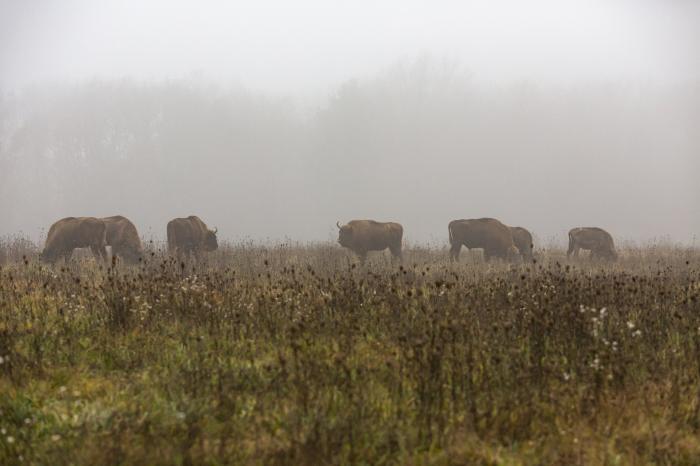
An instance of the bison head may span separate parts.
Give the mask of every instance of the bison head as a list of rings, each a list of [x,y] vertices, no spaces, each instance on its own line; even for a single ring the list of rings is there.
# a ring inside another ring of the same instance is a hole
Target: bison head
[[[47,248],[45,248],[39,255],[39,260],[46,263],[54,263],[58,260],[59,256],[59,254],[54,250]]]
[[[525,250],[519,250],[520,253],[523,259],[523,260],[528,262],[533,260],[534,256],[533,252],[534,248],[532,244],[528,244],[524,249]]]
[[[341,226],[338,221],[336,224],[339,230],[339,235],[338,242],[341,246],[346,247],[350,247],[352,242],[353,233],[352,230],[352,226],[348,225]]]
[[[143,250],[140,248],[126,248],[119,252],[125,262],[131,264],[135,264],[139,262],[139,260],[143,258]]]
[[[599,244],[591,248],[591,259],[601,259],[605,261],[615,262],[618,258],[618,254],[614,246],[611,242],[604,242],[603,244]]]
[[[507,260],[511,262],[513,262],[518,261],[521,257],[520,252],[516,246],[513,245],[508,248],[507,253]]]
[[[214,230],[207,230],[204,243],[206,251],[215,251],[218,247],[218,243],[216,235],[219,229],[215,228]]]
[[[613,262],[618,260],[618,254],[614,247],[611,247],[605,251],[603,257],[608,260]]]

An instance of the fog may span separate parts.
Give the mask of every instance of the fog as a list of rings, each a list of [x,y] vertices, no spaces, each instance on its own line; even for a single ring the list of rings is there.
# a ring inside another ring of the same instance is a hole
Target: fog
[[[541,245],[564,243],[567,230],[575,226],[603,226],[619,239],[641,242],[660,239],[698,245],[700,211],[700,3],[689,1],[596,1],[354,2],[350,4],[320,1],[227,3],[223,2],[176,2],[0,1],[0,236],[22,233],[40,241],[51,223],[64,216],[127,215],[147,238],[164,239],[167,220],[196,213],[225,240],[279,241],[286,239],[309,241],[335,239],[336,223],[362,217],[402,222],[407,242],[445,244],[449,219],[489,216],[530,229]]]

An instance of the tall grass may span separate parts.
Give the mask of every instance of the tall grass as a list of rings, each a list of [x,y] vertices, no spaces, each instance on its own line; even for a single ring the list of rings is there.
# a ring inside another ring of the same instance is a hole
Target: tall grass
[[[377,253],[364,268],[349,254],[333,244],[226,245],[199,263],[168,258],[155,243],[139,267],[101,264],[89,257],[50,267],[36,262],[36,247],[21,253],[4,243],[0,277],[0,464],[81,464],[629,464],[652,463],[698,464],[700,458],[700,255],[697,250],[677,247],[624,249],[619,263],[568,262],[562,250],[540,251],[534,264],[483,263],[478,254],[467,254],[459,265],[447,262],[447,249],[409,248],[402,266]]]

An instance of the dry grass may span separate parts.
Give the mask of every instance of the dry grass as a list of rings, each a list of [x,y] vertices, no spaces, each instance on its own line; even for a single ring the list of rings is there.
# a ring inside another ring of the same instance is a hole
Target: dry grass
[[[625,249],[618,264],[569,263],[558,249],[540,252],[535,265],[483,264],[475,254],[456,266],[447,262],[447,249],[410,248],[401,268],[380,255],[361,268],[349,254],[332,244],[264,246],[249,244],[227,245],[203,263],[178,264],[156,250],[139,268],[105,267],[88,258],[53,268],[36,263],[36,248],[25,242],[4,240],[0,252],[0,460],[1,464],[203,464],[696,464],[700,463],[700,256],[697,250],[669,246]]]

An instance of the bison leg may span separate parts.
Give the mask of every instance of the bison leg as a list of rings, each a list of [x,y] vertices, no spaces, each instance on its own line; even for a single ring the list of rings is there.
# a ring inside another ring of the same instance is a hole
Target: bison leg
[[[367,251],[358,251],[356,254],[358,255],[361,265],[365,265],[367,257]]]
[[[199,247],[193,247],[191,250],[192,253],[196,262],[199,262],[206,258],[207,256],[206,252],[201,248]]]
[[[185,245],[180,245],[182,246],[177,246],[175,249],[175,255],[176,259],[180,262],[183,262],[187,260],[190,256],[192,252],[193,252],[189,246]]]
[[[128,262],[127,261],[130,255],[129,250],[126,246],[122,245],[113,246],[115,245],[112,246],[112,256],[115,257],[124,262]]]
[[[451,262],[455,262],[459,260],[459,257],[462,245],[456,242],[451,244],[450,255],[450,260]]]
[[[574,258],[578,258],[578,252],[579,254],[580,247],[577,245],[572,241],[570,241],[568,250],[567,251],[567,258],[570,258],[573,254]]]
[[[391,253],[394,258],[397,258],[401,263],[402,261],[402,252],[400,244],[399,246],[391,247],[389,248]]]
[[[101,258],[105,263],[108,259],[106,249],[107,248],[103,245],[91,245],[90,248],[93,254],[96,258]]]
[[[103,245],[99,246],[98,251],[103,261],[108,262],[109,260],[109,258],[107,252],[106,247],[103,243]]]
[[[73,249],[71,248],[70,248],[66,250],[58,257],[63,257],[65,263],[66,262],[67,263],[71,258],[73,253]]]

